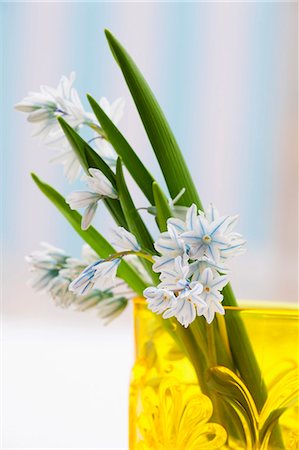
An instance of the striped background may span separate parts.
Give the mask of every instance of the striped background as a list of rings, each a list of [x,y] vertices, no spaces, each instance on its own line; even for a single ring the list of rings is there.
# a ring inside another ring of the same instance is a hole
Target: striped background
[[[79,256],[81,242],[37,190],[29,178],[32,170],[67,195],[73,188],[63,180],[61,167],[47,164],[52,153],[33,137],[23,115],[14,111],[12,106],[30,90],[38,90],[40,84],[56,85],[61,75],[75,70],[77,74],[76,86],[81,94],[89,92],[97,98],[104,95],[112,100],[121,95],[127,100],[126,111],[121,128],[141,157],[161,181],[160,173],[123,80],[106,44],[102,29],[109,28],[129,50],[147,78],[168,118],[189,165],[204,203],[214,202],[224,214],[240,213],[239,231],[248,239],[248,252],[235,263],[232,278],[238,297],[257,300],[296,301],[297,297],[297,59],[297,3],[72,3],[1,3],[3,75],[2,128],[5,170],[3,174],[4,210],[4,278],[5,292],[3,309],[7,320],[6,377],[9,381],[20,363],[18,350],[21,337],[16,329],[25,326],[22,336],[27,341],[25,356],[34,364],[37,349],[30,353],[31,345],[41,336],[29,332],[44,320],[57,325],[75,365],[76,352],[70,337],[65,338],[65,327],[79,327],[83,337],[86,327],[99,327],[92,315],[82,316],[57,310],[42,296],[33,294],[25,284],[28,276],[23,257],[43,240],[64,248],[73,255]],[[99,407],[80,428],[71,406],[63,414],[67,423],[62,427],[59,416],[54,424],[56,437],[48,435],[45,416],[39,420],[37,410],[24,408],[16,418],[15,410],[26,401],[24,394],[27,388],[16,379],[19,389],[16,394],[8,382],[7,393],[7,420],[4,424],[4,443],[8,448],[54,447],[126,448],[126,422],[118,422],[119,436],[110,436],[109,419],[99,434],[96,418],[104,411]],[[116,333],[124,329],[127,337],[130,317],[128,312],[120,321],[101,333],[117,353]],[[48,335],[42,335],[43,346],[38,351],[48,354],[47,364],[52,367],[48,353],[58,354],[58,344],[46,353],[45,346],[53,338],[51,324]],[[102,207],[96,222],[105,234],[112,223]],[[120,420],[125,417],[126,399],[120,386],[118,395],[122,395],[121,411],[104,407]],[[25,418],[27,414],[38,423],[40,432],[33,436]],[[65,382],[58,388],[61,374],[56,373],[55,393],[68,391]],[[83,385],[92,399],[95,385],[88,388],[77,378],[75,382]],[[136,189],[136,203],[142,207],[144,200]],[[121,366],[126,374],[131,361],[123,360]],[[128,337],[125,345],[130,349],[132,337]],[[93,343],[97,341],[97,328],[94,328]],[[48,417],[53,420],[54,403]],[[89,398],[81,401],[90,408]],[[118,405],[118,396],[109,401]],[[81,344],[82,356],[87,349]],[[121,386],[126,389],[127,377]],[[30,383],[32,372],[25,381]],[[16,436],[15,425],[20,430]],[[30,400],[33,394],[29,387]],[[111,376],[106,381],[112,383]]]

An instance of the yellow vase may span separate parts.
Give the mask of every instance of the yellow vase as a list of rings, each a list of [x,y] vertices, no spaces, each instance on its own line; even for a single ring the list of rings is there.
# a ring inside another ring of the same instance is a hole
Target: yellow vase
[[[223,365],[212,365],[201,376],[205,377],[207,390],[203,393],[199,386],[198,378],[192,364],[164,326],[163,319],[149,311],[144,300],[138,299],[134,302],[136,361],[133,368],[130,390],[130,450],[206,450],[211,449],[260,450],[299,450],[298,379],[298,312],[292,309],[248,308],[227,310],[226,315],[237,314],[241,316],[261,371],[263,381],[266,385],[268,394],[266,401],[261,409],[257,408],[249,390],[237,371]],[[225,337],[225,322],[221,316],[219,323],[223,328]],[[228,346],[228,342],[224,339],[223,346]]]

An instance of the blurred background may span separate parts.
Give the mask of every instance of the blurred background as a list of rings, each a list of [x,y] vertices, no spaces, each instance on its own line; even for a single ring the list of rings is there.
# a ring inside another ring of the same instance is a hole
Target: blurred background
[[[24,256],[38,247],[41,240],[65,249],[71,255],[79,257],[82,243],[60,215],[35,187],[28,174],[32,171],[66,195],[84,184],[69,185],[63,176],[62,166],[49,164],[53,151],[31,136],[33,130],[23,114],[15,112],[12,106],[30,91],[38,91],[41,83],[57,87],[61,75],[76,71],[77,77],[75,84],[86,107],[85,93],[89,92],[97,99],[104,95],[111,101],[120,96],[126,99],[126,109],[120,127],[141,158],[162,183],[161,174],[120,72],[109,51],[103,32],[104,27],[110,29],[127,48],[145,75],[168,118],[187,161],[204,204],[214,202],[223,214],[240,214],[238,229],[248,240],[247,253],[235,262],[231,279],[239,299],[293,303],[297,301],[297,166],[298,121],[297,100],[298,34],[297,3],[61,3],[1,3],[2,59],[2,80],[1,124],[3,159],[2,189],[4,210],[3,219],[2,358],[2,448],[13,449],[127,449],[127,399],[130,369],[134,360],[132,312],[129,307],[121,318],[105,328],[94,312],[84,313],[57,309],[46,295],[34,292],[26,284],[29,277]],[[96,224],[106,236],[112,223],[102,205],[97,215]],[[132,183],[138,207],[146,202]]]

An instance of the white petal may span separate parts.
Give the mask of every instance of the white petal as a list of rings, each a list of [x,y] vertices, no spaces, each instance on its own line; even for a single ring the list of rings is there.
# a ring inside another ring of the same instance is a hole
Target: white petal
[[[110,108],[110,113],[112,122],[116,125],[118,124],[123,115],[125,103],[125,100],[122,98],[117,98],[112,104]]]
[[[205,268],[202,273],[200,278],[202,283],[206,286],[210,286],[213,280],[213,273],[211,269],[209,268]]]
[[[43,109],[39,109],[34,111],[29,114],[27,120],[30,122],[42,122],[46,121],[51,117],[48,111]]]
[[[167,319],[173,317],[175,314],[175,308],[171,309],[169,309],[165,311],[162,317],[165,319]]]
[[[160,257],[156,256],[153,256],[153,258],[155,261],[155,262],[152,267],[153,271],[158,273],[167,270],[173,270],[174,268],[174,258],[170,256],[164,256]]]
[[[100,170],[92,168],[88,170],[91,175],[91,177],[87,177],[86,182],[90,189],[96,193],[111,198],[117,198],[117,194],[111,183]]]
[[[98,203],[96,202],[88,205],[84,212],[83,216],[82,217],[82,221],[81,226],[82,230],[87,230],[90,225],[94,217],[95,213],[96,212]]]
[[[97,194],[91,192],[85,191],[75,191],[77,192],[73,192],[66,197],[66,202],[69,204],[71,209],[78,209],[87,207],[91,204],[97,203],[97,201],[99,201],[101,197]]]
[[[108,117],[111,118],[111,110],[109,102],[106,97],[102,97],[99,102],[99,104],[100,106]]]
[[[212,236],[216,234],[220,234],[224,233],[226,229],[229,222],[230,217],[228,216],[223,216],[212,222],[209,228],[209,234]]]
[[[37,107],[34,105],[30,103],[20,102],[15,105],[15,109],[22,112],[29,112],[29,113],[35,110],[36,110]]]
[[[197,208],[195,204],[192,204],[190,208],[188,210],[186,216],[186,228],[191,231],[195,230],[198,228],[197,213]]]
[[[147,288],[143,291],[143,295],[148,298],[155,298],[157,294],[158,289],[157,288],[152,286]]]
[[[185,231],[185,225],[184,221],[178,218],[169,218],[167,221],[167,225],[170,225],[175,228],[178,234],[179,234]]]
[[[229,281],[229,280],[228,276],[224,275],[222,276],[217,276],[211,281],[210,286],[218,290],[219,291],[221,291],[224,287]]]
[[[209,324],[213,321],[215,314],[215,312],[213,308],[210,307],[209,306],[203,314],[204,315],[206,319],[208,324]]]
[[[203,284],[197,281],[195,282],[190,283],[190,285],[192,296],[197,296],[202,293],[203,289]]]
[[[218,219],[219,218],[219,214],[217,210],[212,203],[211,203],[205,214],[205,215],[210,222],[212,222]]]
[[[112,240],[112,244],[119,248],[123,250],[128,250],[139,251],[140,247],[135,236],[124,228],[125,227],[119,227],[116,229],[112,230],[113,234]]]
[[[104,160],[108,165],[112,167],[116,165],[117,155],[112,146],[112,145],[103,138],[98,135],[97,136],[97,140],[96,138],[93,142],[95,145],[95,150]]]

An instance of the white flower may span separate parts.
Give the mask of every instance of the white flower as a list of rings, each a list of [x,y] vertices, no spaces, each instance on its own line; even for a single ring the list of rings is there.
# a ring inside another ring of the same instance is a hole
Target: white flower
[[[163,255],[168,255],[174,258],[178,256],[182,256],[185,252],[185,245],[183,240],[181,239],[179,234],[174,226],[168,224],[168,231],[161,233],[158,239],[154,245],[156,250]]]
[[[245,246],[246,242],[246,240],[244,240],[240,234],[236,233],[231,233],[227,236],[228,242],[227,247],[224,249],[220,249],[221,259],[224,261],[232,257],[238,256],[241,255],[246,252]]]
[[[112,234],[113,234],[111,242],[112,244],[113,245],[125,251],[130,251],[130,250],[138,252],[140,249],[140,245],[139,245],[135,236],[124,228],[125,227],[116,227],[118,228],[112,230]]]
[[[98,259],[98,255],[88,244],[84,243],[82,246],[81,253],[81,257],[82,261],[88,265],[93,263],[94,261],[95,263]]]
[[[212,259],[217,264],[220,260],[221,255],[220,250],[227,248],[228,243],[228,239],[225,234],[231,218],[228,216],[218,218],[210,222],[203,214],[200,214],[192,224],[193,227],[191,231],[184,232],[181,236],[188,245],[190,246],[189,255],[191,259],[200,259],[204,256]]]
[[[114,102],[110,104],[106,97],[102,97],[99,102],[100,107],[102,108],[105,113],[111,120],[115,125],[117,125],[121,119],[123,115],[125,105],[125,101],[123,98],[119,98],[114,101]]]
[[[117,155],[112,145],[102,136],[98,134],[97,133],[93,139],[92,138],[93,147],[96,153],[100,155],[103,160],[111,167],[116,167]]]
[[[160,288],[175,291],[184,289],[189,283],[188,277],[189,271],[189,265],[184,263],[184,259],[179,256],[174,259],[174,265],[173,269],[162,271],[160,277],[161,283],[157,286]]]
[[[179,256],[183,257],[184,262],[186,258],[186,247],[184,241],[181,239],[176,227],[169,223],[168,227],[168,231],[161,233],[158,239],[154,244],[155,248],[162,256],[154,256],[155,262],[152,267],[155,272],[161,272],[167,270],[173,270],[175,258]]]
[[[45,140],[45,144],[57,147],[57,156],[50,161],[57,163],[61,163],[64,167],[64,172],[69,182],[75,181],[79,176],[81,169],[80,163],[75,153],[65,137],[65,135],[58,122],[56,117],[63,117],[68,123],[73,128],[77,131],[84,125],[88,125],[92,127],[98,123],[94,114],[85,111],[77,91],[73,86],[75,79],[75,74],[73,71],[68,78],[63,75],[56,89],[49,86],[40,86],[40,92],[30,92],[22,101],[15,105],[16,109],[28,114],[28,121],[34,124],[36,135],[41,135]],[[116,164],[117,155],[111,145],[101,133],[99,128],[94,138],[95,150],[111,167]],[[123,115],[125,101],[121,98],[115,100],[111,105],[106,98],[102,97],[99,103],[102,108],[116,126]]]
[[[59,271],[59,274],[65,278],[69,279],[70,282],[76,278],[86,267],[95,262],[98,261],[98,255],[93,251],[89,245],[85,244],[82,247],[81,255],[81,259],[74,258],[68,257],[66,260],[64,268]]]
[[[244,245],[245,247],[246,242],[240,234],[232,231],[238,219],[238,215],[229,217],[226,223],[225,233],[227,240],[227,244],[226,248],[220,250],[221,258],[223,261],[231,257],[243,254],[245,251]],[[211,222],[219,218],[219,213],[212,203],[210,204],[208,209],[205,214],[206,218]]]
[[[93,141],[95,145],[95,150],[104,160],[109,166],[116,166],[117,155],[112,146],[106,139],[101,136],[97,134]],[[124,109],[125,103],[124,99],[120,98],[116,99],[111,105],[105,97],[102,97],[99,102],[99,104],[102,109],[115,125],[117,125],[122,117]]]
[[[214,318],[216,312],[220,314],[224,315],[225,311],[221,303],[223,299],[223,296],[220,292],[223,288],[228,282],[228,277],[224,275],[215,274],[210,268],[206,268],[201,274],[197,280],[203,285],[203,291],[201,295],[206,304],[206,308],[204,309],[203,314],[209,324],[211,323]]]
[[[106,197],[114,199],[117,198],[117,194],[115,190],[109,180],[104,176],[100,170],[96,169],[89,169],[90,176],[86,177],[86,182],[91,191],[85,191],[73,192],[66,198],[66,202],[70,205],[71,209],[78,209],[85,208],[82,218],[81,228],[85,231],[90,225],[94,217],[95,213],[97,209],[98,203],[101,199]]]
[[[165,289],[161,289],[154,287],[150,287],[145,289],[143,293],[146,299],[147,299],[148,307],[152,312],[159,314],[163,313],[167,309],[174,306],[176,303],[176,298],[173,292]]]
[[[113,280],[113,285],[108,289],[111,293],[113,297],[124,297],[128,299],[132,299],[136,297],[137,294],[121,279],[120,278],[116,278],[114,282]]]
[[[69,291],[70,280],[59,274],[58,276],[53,279],[49,286],[49,291],[56,305],[61,307],[66,308],[73,304],[76,298],[75,294]]]
[[[181,291],[174,306],[164,312],[163,317],[166,319],[174,316],[185,328],[189,326],[195,319],[198,314],[198,316],[202,315],[206,307],[206,304],[202,298],[201,295],[203,288],[203,286],[198,282],[194,283],[191,283],[189,287]]]
[[[101,300],[98,304],[98,313],[102,320],[103,319],[108,319],[104,324],[106,325],[120,315],[127,306],[128,302],[128,299],[124,297],[111,297]]]
[[[133,299],[136,295],[123,280],[116,278],[114,285],[103,291],[96,289],[92,290],[86,295],[80,296],[82,295],[76,296],[75,304],[81,312],[91,308],[97,307],[100,317],[105,318],[109,318],[109,321],[112,320],[120,314],[127,305],[129,300]]]
[[[167,232],[161,233],[155,245],[155,249],[163,256],[155,256],[154,258],[155,262],[152,269],[156,272],[161,272],[165,270],[173,269],[174,259],[178,256],[182,256],[185,262],[188,260],[189,246],[183,238],[183,233],[187,231],[192,231],[195,227],[197,219],[197,210],[195,205],[192,205],[187,211],[184,221],[177,218],[170,218],[167,222]]]
[[[55,163],[62,164],[64,167],[64,174],[70,183],[74,182],[79,176],[81,172],[81,166],[78,158],[74,151],[68,142],[64,141],[60,146],[56,156],[49,161]]]
[[[169,218],[167,221],[168,228],[170,226],[176,229],[177,232],[180,237],[183,232],[189,231],[193,231],[196,227],[197,223],[198,212],[195,204],[194,204],[190,206],[192,207],[186,209],[185,215],[185,219],[183,220],[182,220],[178,218]]]
[[[81,228],[84,230],[88,229],[95,215],[98,206],[98,202],[102,197],[101,195],[89,192],[73,192],[66,198],[66,202],[70,205],[71,209],[75,209],[76,210],[81,208],[85,208],[84,212],[82,216]]]
[[[40,92],[32,92],[14,107],[18,110],[28,114],[28,121],[34,124],[36,135],[41,135],[45,140],[45,144],[57,147],[57,156],[52,159],[51,162],[60,163],[64,165],[64,173],[69,182],[75,181],[79,176],[81,169],[80,163],[75,153],[68,142],[57,120],[57,117],[62,117],[77,131],[85,124],[96,123],[96,119],[93,114],[85,111],[82,104],[77,91],[73,86],[75,79],[75,74],[73,71],[68,78],[63,75],[56,89],[48,86],[40,86]]]
[[[99,169],[91,168],[90,167],[89,172],[91,176],[86,177],[86,182],[91,191],[98,193],[104,197],[117,198],[117,194],[111,183]]]
[[[70,291],[74,292],[78,295],[83,295],[92,289],[95,285],[102,291],[103,291],[111,287],[115,283],[117,268],[122,259],[118,259],[120,258],[112,260],[100,260],[92,264],[85,269],[76,279],[72,281],[69,287]]]
[[[213,273],[217,274],[218,272],[225,273],[229,272],[229,270],[221,260],[221,263],[217,264],[210,258],[208,258],[204,256],[199,260],[189,263],[189,277],[192,277],[192,281],[197,281],[199,278],[203,270],[209,267],[212,271]]]
[[[28,113],[28,121],[36,124],[36,134],[40,134],[47,138],[48,142],[64,138],[64,135],[57,121],[57,117],[62,116],[73,128],[77,128],[87,121],[92,121],[92,115],[86,113],[76,90],[73,86],[75,79],[75,73],[72,72],[69,79],[63,75],[56,89],[48,86],[40,86],[40,92],[32,92],[15,106],[17,110]]]
[[[32,252],[30,255],[25,257],[26,260],[29,264],[29,270],[35,274],[31,282],[32,287],[37,290],[42,290],[47,288],[52,280],[58,275],[59,271],[64,265],[66,261],[67,257],[64,251],[49,244],[42,242],[41,244],[44,249],[39,251]]]
[[[92,285],[99,284],[100,289],[95,289],[88,293],[90,286],[85,289],[86,295],[77,295],[75,289],[69,290],[73,280],[88,272],[90,276],[98,264],[98,257],[94,251],[85,243],[82,248],[82,259],[71,258],[67,256],[63,250],[54,247],[48,244],[43,243],[44,250],[35,252],[26,258],[29,263],[30,270],[34,272],[36,276],[33,282],[34,286],[38,289],[46,289],[54,301],[56,305],[65,308],[72,306],[77,307],[76,309],[82,311],[92,308],[97,308],[101,317],[111,320],[118,316],[127,305],[128,301],[137,295],[122,279],[115,278],[115,273],[120,260],[107,262],[103,263],[100,269],[95,269],[96,274],[92,280]]]

